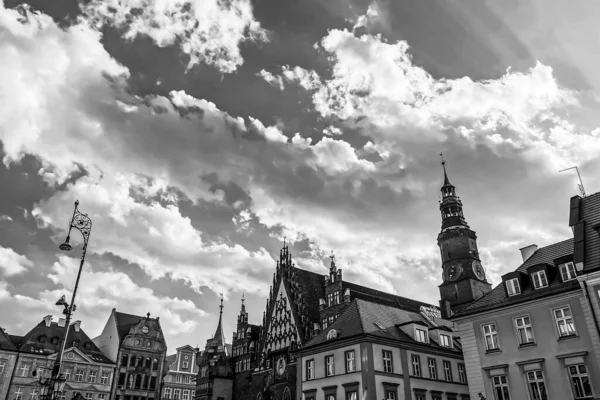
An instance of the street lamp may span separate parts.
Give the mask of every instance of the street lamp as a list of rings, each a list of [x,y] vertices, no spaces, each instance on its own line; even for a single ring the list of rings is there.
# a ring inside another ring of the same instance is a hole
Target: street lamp
[[[66,383],[66,379],[64,375],[60,374],[56,377],[52,377],[44,379],[41,373],[39,378],[40,390],[40,400],[52,399],[52,395],[57,395],[63,392]],[[37,375],[37,370],[33,370],[32,374],[35,378]],[[38,368],[41,369],[52,371],[50,368],[40,367]]]
[[[66,316],[65,327],[65,331],[52,371],[51,384],[47,386],[49,392],[48,397],[52,398],[54,393],[59,393],[64,390],[66,379],[60,372],[62,364],[62,359],[68,336],[70,325],[71,316],[76,309],[75,300],[81,274],[85,259],[88,242],[92,226],[92,222],[88,215],[80,212],[78,206],[80,201],[76,200],[72,220],[70,221],[68,233],[65,242],[59,246],[60,250],[67,252],[72,250],[73,246],[70,243],[70,235],[72,228],[77,229],[82,234],[84,242],[80,264],[76,280],[70,305],[66,302],[64,294],[57,302],[56,305],[62,305],[64,308],[63,312]]]

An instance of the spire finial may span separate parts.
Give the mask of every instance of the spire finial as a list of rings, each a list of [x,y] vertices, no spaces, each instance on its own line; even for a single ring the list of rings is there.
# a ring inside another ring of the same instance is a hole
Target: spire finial
[[[221,318],[223,311],[223,294],[221,291],[220,296],[220,318]]]
[[[447,174],[445,166],[446,163],[443,157],[443,153],[440,153],[441,160],[442,160],[441,164],[443,168],[444,174],[444,185],[449,185],[450,183]]]
[[[241,301],[243,305],[245,301],[245,295],[243,291]]]

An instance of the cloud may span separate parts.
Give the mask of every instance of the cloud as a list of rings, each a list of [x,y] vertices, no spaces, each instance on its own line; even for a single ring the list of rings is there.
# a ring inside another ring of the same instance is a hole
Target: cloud
[[[263,69],[257,73],[257,76],[261,77],[263,79],[272,86],[278,88],[283,91],[284,89],[284,85],[283,80],[281,76],[277,76]]]
[[[32,267],[33,263],[26,257],[15,252],[13,249],[0,246],[0,269],[4,271],[4,276],[10,276],[18,274],[24,272],[28,268]]]
[[[267,33],[255,18],[251,0],[234,0],[225,2],[216,0],[93,0],[81,6],[86,18],[98,26],[105,24],[113,26],[123,31],[124,38],[131,40],[141,35],[150,37],[158,47],[177,46],[189,56],[188,69],[202,62],[213,67],[224,73],[231,73],[244,63],[239,46],[246,41],[267,41]]]

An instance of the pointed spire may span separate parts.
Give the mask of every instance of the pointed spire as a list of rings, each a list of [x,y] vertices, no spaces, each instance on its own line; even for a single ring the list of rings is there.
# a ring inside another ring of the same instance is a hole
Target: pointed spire
[[[442,230],[451,227],[462,226],[468,228],[469,227],[464,218],[463,211],[463,206],[461,200],[456,194],[456,189],[449,181],[445,165],[445,161],[443,158],[443,153],[440,153],[442,167],[444,172],[444,183],[441,188],[442,198],[440,202],[440,209],[442,217]]]
[[[335,257],[334,252],[335,251],[331,250],[331,255],[328,257],[331,259],[330,268],[331,271],[335,271],[336,270]]]
[[[220,312],[218,325],[214,336],[213,337],[213,345],[223,346],[224,348],[224,337],[222,324],[223,304],[223,294],[221,291],[220,295],[221,299],[220,300]]]
[[[452,185],[451,184],[448,179],[447,172],[445,166],[446,163],[443,157],[443,153],[440,153],[441,160],[442,160],[441,164],[443,168],[444,176],[444,186]]]
[[[245,311],[245,299],[244,292],[242,293],[241,304],[241,312],[244,313]]]

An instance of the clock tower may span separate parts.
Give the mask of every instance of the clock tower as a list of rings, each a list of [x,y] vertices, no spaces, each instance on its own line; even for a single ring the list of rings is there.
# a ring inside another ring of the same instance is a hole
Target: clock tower
[[[487,281],[485,271],[481,264],[476,239],[476,233],[471,230],[464,217],[462,202],[456,194],[455,187],[450,183],[445,166],[445,161],[441,160],[444,173],[444,183],[441,189],[442,197],[440,203],[440,208],[442,220],[442,229],[438,236],[437,241],[441,253],[442,265],[442,277],[443,281],[439,288],[441,298],[440,303],[443,317],[448,318],[455,312],[465,307],[472,302],[480,298],[491,290],[491,284]]]

